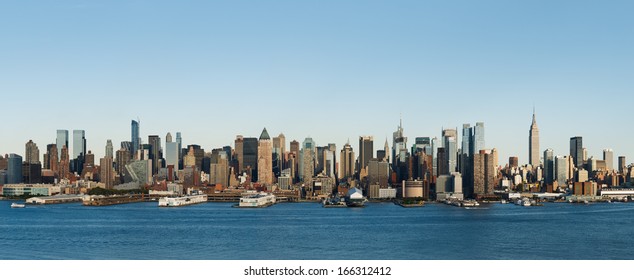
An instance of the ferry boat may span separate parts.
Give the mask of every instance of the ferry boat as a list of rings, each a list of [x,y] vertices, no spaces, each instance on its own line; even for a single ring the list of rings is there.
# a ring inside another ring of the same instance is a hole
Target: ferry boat
[[[201,195],[184,196],[178,197],[164,197],[159,199],[158,202],[159,207],[177,207],[206,202],[207,202],[207,197],[206,193]]]
[[[275,195],[268,193],[260,192],[262,193],[250,194],[241,198],[239,203],[237,207],[244,208],[258,208],[267,207],[272,205],[276,203],[276,199]]]
[[[25,204],[13,203],[11,204],[11,208],[25,208]]]

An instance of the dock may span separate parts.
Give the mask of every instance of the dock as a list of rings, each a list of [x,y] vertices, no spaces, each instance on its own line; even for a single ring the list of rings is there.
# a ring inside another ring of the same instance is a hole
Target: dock
[[[113,196],[102,196],[96,197],[98,196],[85,197],[82,203],[84,207],[85,206],[105,206],[130,203],[143,202],[150,200],[151,199],[147,196],[137,194],[135,195]]]
[[[56,204],[69,203],[82,202],[83,200],[84,195],[54,195],[56,196],[38,197],[33,197],[26,200],[26,203],[29,204],[41,205],[50,204]]]

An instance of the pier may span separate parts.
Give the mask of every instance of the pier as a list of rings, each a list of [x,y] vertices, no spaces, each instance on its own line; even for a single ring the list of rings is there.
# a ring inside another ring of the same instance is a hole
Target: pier
[[[140,195],[139,193],[134,195],[117,196],[97,197],[88,197],[84,198],[83,203],[82,201],[83,206],[104,206],[120,204],[132,203],[139,202],[144,202],[152,199],[148,196]]]

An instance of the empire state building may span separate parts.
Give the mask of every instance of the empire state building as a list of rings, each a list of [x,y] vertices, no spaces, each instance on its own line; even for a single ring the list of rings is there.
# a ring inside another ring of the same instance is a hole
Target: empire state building
[[[537,125],[536,120],[535,112],[533,112],[533,117],[532,122],[529,133],[529,163],[534,167],[539,166],[540,164],[539,138],[539,130]]]

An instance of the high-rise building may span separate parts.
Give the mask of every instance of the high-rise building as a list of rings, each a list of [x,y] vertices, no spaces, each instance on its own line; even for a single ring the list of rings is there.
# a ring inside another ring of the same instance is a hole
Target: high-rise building
[[[35,143],[31,140],[29,140],[25,145],[25,163],[32,164],[39,164],[41,163],[39,157],[40,154],[39,149]]]
[[[290,142],[290,153],[288,161],[289,161],[289,168],[291,168],[291,176],[295,182],[299,177],[299,164],[300,148],[300,144],[298,141],[294,140]]]
[[[603,160],[604,160],[606,164],[606,168],[610,173],[613,169],[614,171],[614,153],[612,149],[604,149],[603,152]]]
[[[286,152],[286,140],[284,134],[280,133],[277,137],[273,137],[272,142],[273,140],[273,150],[274,172],[275,176],[280,176],[282,171],[285,167],[285,163],[284,156]]]
[[[435,161],[436,163],[437,168],[437,172],[436,176],[445,175],[446,175],[450,174],[449,170],[448,163],[446,148],[442,147],[438,147],[440,148],[437,148],[437,156]]]
[[[140,127],[140,123],[132,119],[131,124],[131,141],[132,145],[130,150],[129,150],[133,158],[136,158],[137,151],[140,149],[141,142],[140,133],[139,135]]]
[[[307,185],[312,183],[312,178],[314,175],[315,165],[316,145],[312,138],[308,137],[304,141],[302,145],[302,149],[300,151],[299,169],[299,173],[300,181],[304,182]]]
[[[116,166],[116,171],[120,178],[121,178],[120,183],[123,183],[123,177],[124,179],[126,173],[126,169],[125,166],[129,164],[131,159],[130,156],[130,151],[122,148],[116,152],[115,164]]]
[[[60,179],[68,179],[70,175],[70,159],[67,146],[65,145],[59,150],[61,151],[61,155],[59,165],[59,173],[58,175]]]
[[[225,186],[225,187],[229,185],[228,166],[228,156],[224,150],[217,153],[212,153],[211,157],[210,170],[209,174],[210,178],[209,182],[212,184]]]
[[[105,157],[100,159],[100,182],[105,184],[105,187],[109,189],[113,187],[114,186],[114,182],[115,176],[113,168],[113,158],[108,156]]]
[[[540,159],[539,155],[540,151],[539,142],[539,130],[536,121],[536,116],[534,111],[533,114],[532,123],[529,132],[529,164],[535,167],[540,166]]]
[[[324,171],[327,177],[335,178],[337,173],[336,168],[336,145],[333,143],[329,143],[326,150],[324,151],[325,153],[325,158]]]
[[[235,140],[234,143],[235,147],[235,151],[238,163],[238,168],[237,173],[241,173],[244,169],[244,137],[241,135],[237,135]]]
[[[471,141],[472,137],[472,129],[469,124],[463,124],[461,150],[462,154],[467,155],[467,159],[468,158],[473,154],[472,149],[472,145]]]
[[[445,154],[447,162],[447,167],[449,169],[440,175],[449,175],[453,172],[456,172],[457,164],[457,129],[445,129],[442,134],[443,138],[443,143],[445,150]]]
[[[509,167],[511,168],[515,168],[519,167],[519,158],[517,157],[509,157]]]
[[[557,156],[556,158],[555,156],[555,164],[556,174],[555,179],[560,187],[564,187],[567,186],[567,181],[569,177],[569,168],[568,164],[569,162],[568,157],[561,156]]]
[[[355,156],[352,148],[350,144],[346,143],[340,153],[339,177],[344,179],[354,176],[354,160]]]
[[[179,170],[179,150],[178,143],[172,141],[172,138],[170,133],[169,132],[166,136],[165,151],[166,149],[165,156],[165,165],[166,167],[171,166],[173,166],[173,170],[175,171]]]
[[[182,137],[181,132],[176,132],[176,143],[178,143],[178,155],[179,165],[177,168],[175,165],[175,169],[183,168],[180,166],[180,162],[181,164],[183,158],[182,149]]]
[[[544,151],[544,160],[543,164],[544,168],[544,183],[547,184],[551,184],[554,182],[555,176],[555,163],[554,152],[552,149],[548,149]]]
[[[86,145],[85,130],[73,130],[73,152],[72,150],[73,171],[81,175],[83,168],[85,161],[86,149]]]
[[[374,158],[373,153],[373,137],[371,136],[360,136],[359,139],[359,171],[366,168],[367,167],[370,160],[370,159]]]
[[[393,168],[395,171],[398,167],[398,162],[405,163],[407,159],[407,137],[405,137],[402,125],[402,118],[397,129],[393,134],[392,162]]]
[[[273,144],[271,138],[267,132],[266,128],[264,128],[259,138],[258,143],[258,182],[264,185],[272,185],[274,181],[273,174]]]
[[[57,130],[56,147],[57,145],[58,151],[58,158],[61,158],[61,150],[63,146],[69,147],[69,134],[68,130]]]
[[[484,123],[482,122],[477,122],[475,127],[472,128],[472,132],[470,144],[471,146],[470,148],[471,154],[476,154],[480,151],[485,149],[485,138]]]
[[[114,157],[114,153],[112,141],[109,138],[107,141],[105,153],[105,157],[115,158]]]
[[[582,137],[578,136],[570,138],[570,155],[572,158],[575,166],[579,168],[583,166],[584,162],[583,156],[583,152]]]
[[[149,136],[148,137],[148,142],[151,147],[149,157],[152,161],[152,174],[157,174],[159,169],[161,166],[162,154],[161,156],[162,151],[161,146],[161,141],[159,136],[157,135],[151,135]]]
[[[377,184],[381,187],[387,187],[389,179],[389,163],[375,159],[371,159],[368,164],[368,183],[371,185]]]
[[[473,172],[474,176],[473,193],[471,193],[468,186],[466,186],[465,195],[470,196],[485,195],[492,194],[497,182],[496,177],[496,173],[493,156],[490,151],[485,150],[481,150],[478,154],[473,154]]]
[[[621,174],[625,174],[626,170],[626,157],[624,156],[619,156],[618,160],[619,168],[619,173]]]
[[[251,172],[250,175],[253,183],[258,181],[257,173],[258,169],[257,162],[258,164],[258,138],[249,137],[244,139],[243,148],[243,156],[244,162],[243,167],[245,170],[250,168]]]
[[[438,138],[435,137],[431,139],[432,153],[432,163],[433,173],[434,177],[439,175],[438,170],[438,148],[442,147],[442,143],[440,143]]]
[[[49,169],[55,174],[57,174],[59,169],[58,170],[59,166],[58,149],[56,144],[51,144],[47,145],[47,152],[48,156],[46,162],[48,163],[46,168],[44,169]]]
[[[7,177],[7,184],[17,184],[22,183],[23,179],[22,161],[23,159],[22,157],[16,154],[11,154],[8,156]]]

